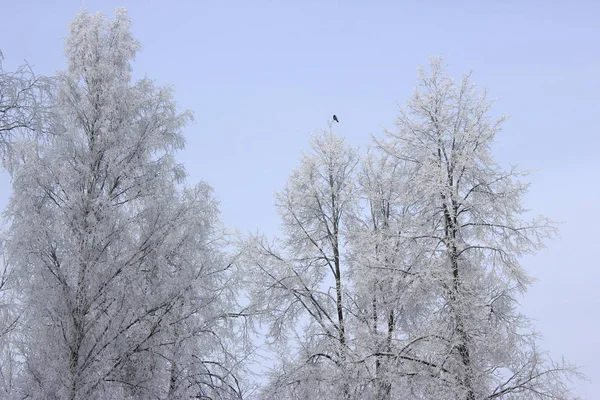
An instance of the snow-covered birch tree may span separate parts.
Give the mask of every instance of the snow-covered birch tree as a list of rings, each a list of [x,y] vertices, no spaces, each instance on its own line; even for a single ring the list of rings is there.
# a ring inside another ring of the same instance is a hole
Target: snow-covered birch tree
[[[132,82],[131,65],[140,44],[132,37],[126,12],[119,8],[113,20],[83,11],[73,20],[66,47],[68,70],[58,76],[53,116],[46,135],[16,140],[11,144],[14,158],[11,168],[13,191],[7,211],[10,224],[6,246],[7,263],[17,277],[16,286],[23,312],[13,346],[18,352],[20,389],[13,392],[14,397],[60,399],[155,398],[159,399],[202,398],[240,398],[242,389],[235,376],[236,364],[229,340],[235,331],[225,327],[234,302],[230,268],[217,247],[222,234],[219,228],[217,205],[207,184],[185,189],[181,185],[186,173],[174,159],[174,153],[185,145],[181,131],[191,117],[190,112],[179,113],[169,88],[157,86],[148,78]]]
[[[517,310],[517,297],[524,293],[531,281],[519,261],[520,256],[535,253],[554,232],[556,228],[545,218],[526,219],[522,201],[528,186],[522,182],[524,174],[515,168],[503,169],[491,157],[491,145],[505,118],[494,119],[489,115],[493,102],[471,82],[468,74],[458,83],[446,76],[441,59],[435,58],[431,60],[430,71],[421,70],[417,89],[397,120],[397,130],[379,143],[380,148],[405,166],[397,172],[407,177],[400,191],[413,203],[418,204],[418,217],[411,227],[412,239],[426,250],[426,287],[431,300],[436,307],[425,314],[420,326],[405,333],[410,337],[428,337],[410,346],[414,355],[431,363],[430,372],[420,372],[419,384],[411,386],[410,398],[441,399],[567,399],[572,397],[563,378],[574,370],[564,363],[552,363],[537,347],[527,319]]]

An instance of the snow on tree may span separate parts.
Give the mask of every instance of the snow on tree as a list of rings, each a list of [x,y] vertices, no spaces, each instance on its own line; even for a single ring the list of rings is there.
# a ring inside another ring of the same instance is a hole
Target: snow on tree
[[[0,154],[3,160],[3,166],[8,167],[7,158],[11,153],[7,150],[12,139],[19,134],[34,133],[41,134],[48,121],[53,82],[50,78],[35,75],[30,65],[26,64],[21,66],[14,72],[4,71],[2,63],[3,59],[2,52],[0,52]]]
[[[415,371],[416,381],[411,387],[410,398],[495,399],[565,399],[573,397],[563,379],[574,371],[568,364],[552,362],[536,347],[534,334],[528,328],[528,320],[517,311],[517,300],[532,281],[518,261],[520,257],[542,248],[545,240],[554,234],[555,228],[545,217],[525,220],[522,199],[528,187],[520,179],[525,175],[516,168],[503,170],[493,159],[490,153],[492,142],[505,118],[493,119],[488,115],[494,101],[488,99],[485,92],[479,92],[467,74],[458,84],[446,76],[441,59],[435,58],[431,60],[430,73],[420,70],[418,87],[397,120],[397,132],[389,133],[387,139],[379,142],[380,148],[404,166],[397,172],[406,177],[399,191],[410,205],[417,204],[418,212],[410,230],[410,236],[426,253],[427,264],[420,267],[420,286],[426,288],[431,302],[435,307],[422,316],[419,324],[406,331],[411,355],[429,363],[429,370]]]
[[[13,153],[11,149],[11,143],[17,138],[28,135],[33,136],[43,134],[49,114],[53,84],[52,79],[35,75],[31,67],[27,64],[21,66],[14,72],[4,71],[3,64],[4,56],[0,50],[0,155],[2,168],[11,169]],[[14,330],[20,318],[17,295],[12,288],[12,270],[4,258],[4,239],[3,234],[0,238],[0,252],[2,259],[0,278],[0,390],[4,395],[8,395],[14,383],[14,369],[16,353],[9,337]]]
[[[361,171],[356,171],[357,153],[345,147],[342,139],[328,131],[313,138],[311,153],[302,157],[300,167],[291,174],[286,187],[277,197],[277,206],[283,221],[283,239],[271,242],[258,234],[244,243],[243,261],[250,268],[249,283],[252,300],[262,311],[269,328],[269,336],[281,357],[262,396],[268,399],[332,398],[379,399],[566,399],[574,397],[566,384],[577,372],[568,362],[554,362],[538,349],[527,319],[517,311],[517,301],[531,282],[518,259],[541,248],[556,228],[544,217],[528,221],[521,201],[528,186],[520,180],[526,175],[515,168],[505,171],[491,158],[490,145],[505,118],[494,120],[488,115],[493,103],[465,77],[457,84],[446,76],[440,59],[432,59],[430,74],[421,69],[418,88],[398,119],[396,132],[387,134],[363,160]]]
[[[518,311],[517,300],[532,282],[518,260],[541,249],[556,229],[545,217],[528,220],[522,203],[527,187],[518,168],[502,169],[492,158],[491,145],[505,118],[490,118],[492,102],[470,82],[469,74],[457,83],[446,75],[441,59],[432,59],[429,71],[420,70],[418,87],[397,120],[397,130],[386,134],[360,163],[358,153],[330,130],[313,136],[310,149],[275,200],[282,222],[282,237],[272,241],[258,234],[243,241],[239,262],[248,274],[242,280],[219,247],[224,244],[217,203],[208,184],[184,187],[185,172],[174,156],[185,145],[182,133],[192,114],[178,111],[171,90],[146,79],[133,82],[131,65],[140,46],[131,34],[127,13],[119,8],[113,20],[83,11],[73,20],[66,48],[69,68],[54,80],[36,77],[27,65],[12,73],[3,72],[0,52],[0,151],[5,169],[12,175],[13,192],[5,215],[10,227],[0,242],[3,257],[0,278],[0,389],[6,398],[91,399],[243,398],[246,392],[239,379],[249,348],[234,318],[250,314],[236,311],[237,288],[245,284],[249,307],[268,328],[267,341],[280,357],[259,397],[270,399],[511,399],[572,399],[567,381],[578,372],[567,362],[555,362],[539,349],[528,319]]]
[[[351,356],[346,323],[348,306],[344,286],[347,281],[342,259],[343,234],[346,219],[350,217],[355,205],[353,172],[358,161],[357,152],[347,147],[342,138],[331,132],[324,132],[312,137],[310,153],[303,156],[299,167],[291,175],[284,190],[278,193],[276,205],[282,219],[283,239],[271,244],[265,237],[258,235],[249,239],[244,248],[244,261],[251,269],[251,296],[254,304],[259,304],[265,314],[263,319],[269,326],[269,336],[279,348],[283,349],[281,362],[271,374],[271,381],[265,391],[266,398],[346,398],[350,397]]]
[[[174,153],[185,145],[181,131],[192,115],[178,112],[170,88],[156,86],[149,78],[132,83],[131,64],[140,46],[130,33],[130,22],[124,9],[118,9],[113,20],[83,11],[73,20],[66,48],[69,69],[58,76],[53,115],[46,135],[13,141],[14,160],[11,169],[14,190],[6,212],[10,222],[5,257],[17,278],[16,289],[20,295],[22,314],[14,341],[19,378],[12,395],[37,398],[86,399],[127,398],[240,398],[242,389],[236,378],[236,351],[231,341],[236,332],[229,320],[235,301],[230,268],[218,247],[221,236],[217,205],[207,184],[183,189],[184,169],[174,161]]]
[[[419,323],[418,318],[427,311],[428,297],[422,294],[426,291],[419,285],[421,274],[419,267],[423,256],[422,249],[410,238],[413,220],[418,210],[403,197],[402,191],[407,177],[400,173],[403,164],[391,156],[370,151],[365,158],[358,178],[361,196],[363,200],[363,212],[356,215],[350,236],[349,260],[353,285],[353,302],[356,306],[352,328],[355,336],[356,353],[361,356],[356,360],[369,372],[363,376],[361,397],[367,399],[388,399],[395,398],[406,389],[407,381],[415,372],[409,366],[429,366],[428,362],[415,356],[411,351],[406,335],[412,325]]]

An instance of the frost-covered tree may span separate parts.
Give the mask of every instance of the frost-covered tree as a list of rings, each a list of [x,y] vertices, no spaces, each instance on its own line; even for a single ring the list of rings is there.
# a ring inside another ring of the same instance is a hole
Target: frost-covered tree
[[[4,57],[0,50],[0,159],[1,167],[7,170],[11,168],[12,159],[14,154],[11,150],[11,142],[19,137],[42,135],[50,114],[51,97],[53,85],[52,79],[35,75],[31,67],[27,64],[23,65],[13,72],[6,71],[3,66]],[[0,351],[0,390],[6,397],[14,385],[15,361],[16,354],[12,344],[10,335],[14,330],[20,318],[17,294],[12,289],[13,279],[11,279],[12,270],[4,259],[4,234],[0,233]]]
[[[563,377],[573,371],[567,364],[551,362],[537,347],[526,318],[517,310],[517,300],[532,281],[518,261],[522,255],[535,253],[556,230],[546,218],[526,219],[522,203],[527,187],[520,179],[525,175],[515,168],[503,169],[491,157],[491,145],[505,118],[493,119],[490,115],[491,101],[471,83],[468,74],[458,84],[446,76],[440,59],[432,59],[430,71],[420,70],[418,87],[397,120],[397,130],[379,143],[381,149],[403,165],[397,172],[405,177],[399,190],[408,206],[416,205],[418,212],[405,236],[417,244],[426,264],[419,267],[419,286],[427,291],[426,313],[406,315],[421,322],[405,326],[407,350],[414,357],[428,362],[412,364],[414,380],[406,397],[430,399],[566,399],[572,397]]]
[[[11,143],[13,192],[7,210],[10,226],[6,243],[6,261],[16,277],[15,289],[23,312],[12,347],[18,354],[18,382],[12,394],[16,397],[59,399],[152,398],[163,399],[198,398],[239,398],[242,390],[235,377],[235,363],[231,339],[235,331],[228,325],[234,299],[230,268],[217,247],[221,237],[216,203],[207,184],[183,189],[184,169],[174,161],[174,152],[185,145],[181,130],[192,115],[178,112],[170,89],[158,86],[148,79],[132,82],[130,66],[140,45],[131,35],[128,14],[119,8],[113,21],[100,14],[80,13],[72,23],[66,47],[68,70],[58,76],[53,116],[46,135],[22,138]]]
[[[252,237],[244,246],[245,261],[252,271],[251,299],[263,309],[269,328],[269,336],[281,350],[282,360],[273,372],[265,394],[266,398],[350,398],[352,389],[351,380],[352,373],[350,337],[347,331],[348,299],[346,295],[347,269],[343,266],[342,250],[345,225],[355,208],[355,185],[353,173],[358,161],[357,153],[348,147],[342,138],[330,132],[324,132],[312,137],[311,152],[302,157],[300,167],[291,174],[284,190],[277,195],[277,208],[282,219],[283,238],[274,244],[261,236]]]
[[[424,293],[419,268],[422,264],[422,250],[411,238],[411,228],[419,209],[404,197],[402,191],[406,183],[406,176],[401,173],[404,164],[391,156],[371,151],[365,158],[358,178],[363,207],[363,212],[356,215],[350,236],[349,260],[351,265],[353,288],[353,302],[357,307],[353,327],[356,351],[360,356],[357,361],[369,372],[363,375],[362,399],[388,399],[395,398],[406,389],[407,380],[414,372],[410,365],[430,365],[426,360],[417,358],[411,351],[406,335],[411,325],[419,322],[418,317],[424,313],[428,298]]]
[[[277,197],[277,206],[283,221],[282,239],[272,242],[257,234],[244,243],[243,261],[249,268],[249,292],[254,306],[259,306],[269,327],[268,337],[281,356],[261,397],[271,399],[333,398],[386,400],[397,399],[566,399],[574,397],[566,383],[578,372],[565,362],[555,362],[539,349],[527,318],[518,311],[517,301],[531,281],[518,260],[524,255],[535,253],[556,230],[545,217],[528,220],[521,202],[528,188],[519,169],[504,170],[491,158],[491,144],[505,118],[491,119],[492,102],[471,83],[467,75],[458,84],[445,75],[441,60],[433,58],[430,73],[421,69],[418,88],[398,119],[396,132],[389,132],[363,160],[360,171],[356,152],[345,147],[341,138],[328,131],[313,138],[311,153],[302,157],[300,167],[291,174],[286,187]]]
[[[27,64],[23,65],[13,72],[5,71],[3,67],[3,56],[0,50],[0,154],[6,167],[6,157],[11,155],[7,148],[12,138],[18,133],[36,132],[40,133],[47,124],[53,83],[50,78],[37,76],[33,73],[31,66]]]

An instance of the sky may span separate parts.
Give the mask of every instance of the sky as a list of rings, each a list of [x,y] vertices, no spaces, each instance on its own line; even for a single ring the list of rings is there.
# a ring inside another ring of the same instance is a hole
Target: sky
[[[600,215],[600,170],[598,117],[600,113],[600,2],[590,1],[362,1],[113,1],[88,0],[54,1],[0,0],[0,48],[4,55],[4,70],[12,70],[27,60],[38,74],[51,75],[66,67],[63,50],[69,22],[84,5],[90,11],[111,14],[119,5],[129,9],[134,36],[143,44],[134,66],[135,77],[147,76],[173,88],[178,105],[195,113],[195,122],[185,129],[187,148],[179,154],[188,169],[190,184],[203,180],[211,185],[220,201],[223,220],[231,229],[277,233],[278,223],[273,194],[283,186],[314,131],[325,129],[334,112],[341,122],[334,127],[353,146],[363,147],[386,129],[392,129],[400,105],[407,100],[416,84],[417,66],[428,64],[428,56],[443,56],[450,74],[456,78],[473,69],[473,81],[498,100],[492,114],[511,114],[494,145],[494,155],[501,165],[535,170],[526,204],[533,214],[543,214],[560,223],[561,235],[537,255],[523,259],[524,268],[538,279],[521,301],[523,312],[533,319],[534,328],[543,334],[539,344],[556,360],[563,356],[579,366],[592,382],[573,382],[583,399],[593,399],[600,390],[600,271],[598,259]],[[10,194],[10,182],[5,172],[0,172],[0,207],[4,207]]]

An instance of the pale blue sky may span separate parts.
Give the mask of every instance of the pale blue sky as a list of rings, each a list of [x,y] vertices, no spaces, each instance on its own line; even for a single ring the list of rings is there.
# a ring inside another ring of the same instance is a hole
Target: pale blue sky
[[[133,21],[133,32],[144,48],[135,64],[135,76],[147,76],[174,87],[179,105],[195,112],[196,122],[186,129],[187,148],[181,155],[193,182],[203,179],[210,183],[221,201],[224,221],[231,227],[275,233],[278,221],[273,208],[273,193],[283,185],[314,130],[326,128],[333,112],[339,116],[340,124],[335,126],[353,145],[365,145],[373,134],[379,135],[383,127],[392,128],[398,105],[405,102],[416,82],[416,69],[431,55],[443,55],[454,77],[474,69],[473,81],[487,88],[492,97],[501,97],[493,112],[513,115],[496,141],[495,154],[500,163],[540,170],[533,177],[527,204],[533,211],[561,221],[561,238],[548,243],[548,249],[524,261],[526,268],[539,279],[521,303],[545,338],[540,342],[556,359],[562,355],[581,366],[593,383],[577,383],[581,396],[592,400],[600,389],[600,272],[598,259],[600,215],[600,162],[598,157],[600,102],[600,2],[518,1],[489,2],[447,1],[293,1],[212,2],[202,1],[84,1],[90,11],[103,10],[110,15],[117,6],[126,6]],[[83,1],[0,1],[0,47],[5,55],[4,65],[9,71],[26,58],[40,74],[52,74],[66,65],[61,51],[68,24],[79,10]],[[11,189],[5,173],[0,176],[0,205],[4,205]]]

